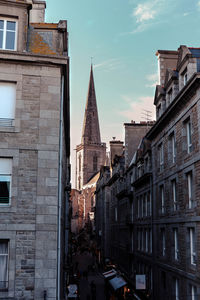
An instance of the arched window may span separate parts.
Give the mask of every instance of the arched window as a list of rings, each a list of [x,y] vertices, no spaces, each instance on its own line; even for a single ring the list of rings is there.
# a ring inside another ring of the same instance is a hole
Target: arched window
[[[81,153],[79,156],[79,172],[81,172]]]

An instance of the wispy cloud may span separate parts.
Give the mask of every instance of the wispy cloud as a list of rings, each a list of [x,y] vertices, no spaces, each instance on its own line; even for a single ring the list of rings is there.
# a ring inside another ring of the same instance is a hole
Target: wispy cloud
[[[141,23],[148,20],[153,19],[155,19],[154,18],[156,14],[156,10],[154,5],[153,2],[145,2],[147,3],[139,4],[138,4],[136,8],[135,8],[132,15],[136,17],[136,21],[137,23]]]
[[[158,73],[156,72],[157,73],[147,75],[146,78],[149,83],[145,85],[147,86],[145,87],[149,87],[154,88],[156,87],[157,84],[158,86]]]
[[[191,12],[185,12],[184,14],[183,12],[183,17],[185,17],[191,14]]]
[[[152,120],[156,119],[155,118],[155,109],[153,103],[153,97],[139,97],[136,101],[133,96],[132,98],[126,95],[122,95],[122,99],[128,103],[128,109],[123,111],[118,111],[118,114],[121,115],[127,119],[127,121],[131,121],[132,120],[137,122],[144,121],[145,119],[144,112],[145,110],[150,111],[152,116]]]
[[[164,12],[165,0],[151,0],[141,3],[139,3],[134,9],[132,13],[132,16],[135,20],[137,25],[135,29],[131,32],[132,34],[135,33],[142,32],[144,31],[151,26],[154,25],[154,22],[158,23],[157,16],[158,18],[160,14],[163,10]]]
[[[101,68],[105,70],[106,71],[111,71],[121,68],[123,65],[122,61],[118,59],[109,59],[97,64],[94,64],[94,68],[96,69],[97,68]]]
[[[198,1],[197,4],[197,8],[200,12],[200,1]]]

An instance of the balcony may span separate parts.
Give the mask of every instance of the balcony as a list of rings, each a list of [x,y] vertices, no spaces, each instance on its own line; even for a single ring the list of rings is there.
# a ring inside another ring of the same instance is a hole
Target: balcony
[[[132,198],[133,192],[131,190],[131,186],[128,185],[126,181],[123,180],[123,181],[120,182],[120,180],[118,186],[118,191],[117,195],[116,195],[118,199],[121,199],[125,197]]]

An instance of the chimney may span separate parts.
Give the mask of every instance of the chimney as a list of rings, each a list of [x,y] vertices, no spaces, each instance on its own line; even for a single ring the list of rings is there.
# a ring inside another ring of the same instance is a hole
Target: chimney
[[[164,86],[165,80],[166,70],[169,69],[173,70],[176,69],[178,57],[178,51],[164,50],[159,50],[156,53],[157,58],[158,56],[158,69],[159,81],[159,85]]]
[[[123,142],[115,139],[114,137],[112,141],[110,141],[110,160],[111,166],[114,160],[115,155],[121,156],[123,153]]]
[[[30,11],[30,23],[41,23],[45,22],[45,13],[46,3],[45,1],[33,0],[32,0],[33,4],[32,2],[32,9]]]

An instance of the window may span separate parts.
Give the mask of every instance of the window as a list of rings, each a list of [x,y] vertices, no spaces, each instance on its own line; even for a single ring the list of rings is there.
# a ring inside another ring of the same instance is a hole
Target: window
[[[176,184],[176,180],[175,179],[171,181],[172,187],[172,195],[173,205],[173,209],[175,212],[178,208],[177,199]]]
[[[187,180],[188,197],[188,205],[189,209],[193,208],[194,207],[194,203],[193,199],[194,200],[192,196],[192,172],[190,172],[186,174]]]
[[[143,218],[143,196],[140,196],[140,213],[141,213],[140,217]]]
[[[184,86],[185,86],[188,80],[187,72],[185,72],[185,74],[183,76],[183,80]]]
[[[174,133],[172,133],[169,137],[169,149],[170,161],[171,163],[175,163],[176,154],[176,150],[175,137]]]
[[[149,229],[149,252],[152,253],[152,229]]]
[[[174,231],[174,256],[175,260],[178,260],[179,255],[178,244],[178,231],[176,227],[173,231]]]
[[[3,289],[8,288],[8,241],[0,240],[0,289]]]
[[[165,229],[161,229],[162,243],[162,256],[165,256],[166,252],[166,242],[165,233]]]
[[[145,195],[145,216],[148,216],[148,196],[146,192]]]
[[[12,170],[12,159],[8,158],[0,158],[0,205],[7,205],[10,203],[11,195],[11,188]]]
[[[15,112],[16,92],[16,84],[12,83],[11,83],[0,82],[0,108],[1,106],[0,113],[0,126],[13,126],[13,121],[15,117]]]
[[[172,87],[168,93],[168,103],[170,104],[172,101]]]
[[[97,170],[97,163],[98,159],[96,155],[93,157],[93,171],[96,172]]]
[[[137,232],[137,241],[138,243],[137,242],[138,248],[139,251],[140,249],[140,229],[138,229]]]
[[[179,282],[177,278],[175,278],[175,300],[179,300],[180,299],[179,296]]]
[[[197,293],[197,287],[191,284],[189,286],[189,299],[194,300],[198,300]]]
[[[186,123],[186,128],[187,144],[187,151],[189,154],[192,150],[192,137],[191,126],[191,122],[189,119]]]
[[[145,233],[145,251],[148,252],[148,247],[149,249],[148,242],[148,231],[146,228]]]
[[[161,105],[160,103],[157,107],[157,120],[161,115]]]
[[[81,153],[79,156],[79,172],[81,172]]]
[[[159,166],[161,172],[163,170],[164,160],[164,154],[163,143],[161,143],[158,148],[159,156]]]
[[[115,222],[119,221],[118,220],[118,210],[116,206],[115,208]]]
[[[138,219],[140,216],[140,199],[141,198],[137,197],[137,201],[138,209]]]
[[[0,49],[7,50],[16,50],[17,32],[17,23],[16,21],[11,19],[7,20],[3,19],[0,19]]]
[[[164,214],[165,210],[165,206],[164,191],[164,186],[162,185],[160,186],[160,190],[161,204],[161,213]]]
[[[196,265],[196,253],[195,248],[196,250],[195,243],[195,229],[193,228],[189,228],[189,235],[190,251],[190,262],[192,265]]]

